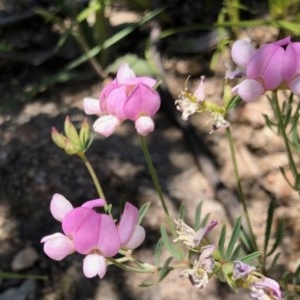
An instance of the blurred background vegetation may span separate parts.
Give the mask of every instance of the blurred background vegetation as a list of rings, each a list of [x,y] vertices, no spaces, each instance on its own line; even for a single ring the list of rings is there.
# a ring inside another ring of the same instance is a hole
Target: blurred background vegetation
[[[116,70],[121,61],[128,61],[137,73],[155,76],[162,76],[162,65],[157,57],[185,57],[205,53],[209,62],[209,67],[212,72],[218,57],[226,45],[240,36],[240,32],[264,26],[262,32],[266,35],[270,32],[275,32],[276,37],[290,35],[296,39],[300,34],[300,4],[298,0],[214,0],[185,0],[126,0],[120,1],[112,0],[3,0],[0,3],[0,56],[2,68],[2,76],[18,74],[24,65],[47,70],[46,75],[43,71],[24,87],[24,95],[32,96],[43,91],[55,83],[73,80],[86,80],[97,77],[103,79]],[[127,12],[125,17],[119,12]]]

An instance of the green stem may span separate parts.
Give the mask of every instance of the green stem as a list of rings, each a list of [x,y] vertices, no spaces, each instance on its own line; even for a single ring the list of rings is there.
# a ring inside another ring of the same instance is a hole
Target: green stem
[[[173,236],[175,236],[175,231],[174,224],[170,215],[167,205],[163,196],[163,194],[157,175],[147,146],[146,140],[143,136],[139,135],[139,136],[143,151],[148,167],[152,180],[153,183],[159,198],[165,214],[167,218],[169,225],[169,227],[171,231]]]
[[[146,264],[140,268],[136,268],[126,265],[123,264],[123,262],[129,261],[133,261],[134,263],[134,259],[128,259],[128,258],[124,260],[121,258],[122,259],[107,258],[107,259],[110,263],[115,265],[124,270],[127,271],[138,273],[153,273],[156,269],[156,267],[151,266],[153,265],[147,265],[146,267]]]
[[[91,177],[96,188],[98,194],[100,198],[101,198],[106,201],[104,202],[106,203],[104,206],[105,211],[107,211],[107,205],[105,196],[99,181],[93,168],[89,161],[84,153],[78,156],[81,158],[85,165]]]
[[[280,134],[283,138],[284,142],[287,152],[288,159],[290,168],[293,174],[294,179],[296,180],[298,175],[298,173],[296,165],[293,158],[292,151],[290,147],[290,143],[286,133],[283,121],[278,98],[277,92],[272,92],[272,99],[274,102],[275,113],[278,120],[278,128],[279,136]]]
[[[243,209],[244,214],[246,221],[252,244],[253,251],[258,251],[258,248],[256,242],[255,235],[254,235],[249,215],[247,207],[246,202],[241,183],[236,156],[233,138],[229,126],[226,130],[227,140],[228,140],[230,149],[231,157],[233,165],[234,173],[237,185],[238,196]]]

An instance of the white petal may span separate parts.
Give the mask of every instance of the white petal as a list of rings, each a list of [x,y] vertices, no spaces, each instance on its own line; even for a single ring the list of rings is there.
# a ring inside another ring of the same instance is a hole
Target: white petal
[[[83,265],[83,270],[84,274],[87,278],[91,278],[96,276],[97,275],[102,279],[104,276],[106,272],[107,267],[105,258],[102,256],[95,253],[91,253],[93,254],[89,254],[84,258]]]
[[[44,245],[44,251],[51,259],[59,261],[75,251],[74,248],[73,241],[69,238],[61,233],[56,233],[48,236],[46,236],[40,241],[45,244]]]
[[[148,134],[154,130],[154,124],[153,119],[147,116],[140,116],[135,122],[135,127],[138,133],[143,136],[147,136]]]
[[[120,124],[121,123],[118,118],[112,115],[106,115],[97,119],[93,126],[94,131],[106,137],[110,136]]]
[[[86,97],[83,101],[83,109],[86,114],[91,115],[96,115],[101,114],[100,104],[98,99],[97,99]]]
[[[72,204],[62,195],[60,194],[54,194],[51,201],[50,206],[50,210],[53,217],[57,220],[61,222],[64,218],[66,214],[72,210],[73,208]]]
[[[265,91],[264,87],[261,84],[261,83],[255,80],[251,79],[246,79],[232,89],[232,93],[234,94],[238,94],[242,99],[243,100],[247,102],[251,102],[257,100]]]
[[[233,61],[240,67],[245,68],[255,53],[256,51],[252,44],[245,40],[237,40],[232,46],[231,53]]]

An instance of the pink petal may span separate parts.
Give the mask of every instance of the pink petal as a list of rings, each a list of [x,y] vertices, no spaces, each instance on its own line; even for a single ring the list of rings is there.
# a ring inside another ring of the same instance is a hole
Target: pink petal
[[[61,222],[64,218],[68,212],[70,212],[73,208],[72,204],[62,195],[58,194],[54,194],[51,201],[50,206],[50,210],[53,217],[57,220]]]
[[[111,257],[117,254],[119,250],[120,246],[120,240],[117,228],[112,218],[108,215],[95,213],[83,222],[80,227],[76,232],[74,236],[74,242],[76,251],[82,254],[87,254],[93,250],[97,249],[106,257]]]
[[[131,78],[124,81],[124,84],[129,85],[136,85],[143,84],[151,88],[153,88],[157,82],[158,81],[150,77],[142,76],[138,76],[140,77]]]
[[[129,66],[127,63],[123,63],[119,68],[118,70],[116,79],[119,84],[120,84],[124,83],[124,81],[126,82],[127,79],[136,77],[135,73],[134,72]]]
[[[145,234],[145,230],[142,226],[138,225],[137,225],[134,230],[130,238],[126,243],[121,245],[123,247],[127,249],[134,249],[140,246],[143,241],[144,241],[146,233]]]
[[[196,98],[198,102],[201,102],[205,100],[204,82],[205,77],[206,76],[201,76],[200,81],[200,82],[197,88],[193,94]]]
[[[104,108],[107,114],[114,115],[119,119],[125,119],[124,110],[124,106],[127,99],[127,97],[133,87],[128,86],[124,85],[118,85],[113,90],[112,88],[105,101],[105,108],[104,107],[102,102],[101,101],[101,106],[104,111]]]
[[[64,235],[60,233],[56,233],[48,236],[46,236],[40,241],[45,244],[44,245],[44,251],[51,259],[59,261],[63,259],[68,255],[74,252],[75,251],[73,243],[71,239]]]
[[[96,200],[91,200],[84,203],[81,207],[83,207],[92,208],[90,209],[97,207],[103,207],[105,205],[106,201],[103,199],[94,199]]]
[[[154,127],[154,123],[152,119],[153,118],[151,118],[147,116],[140,116],[135,122],[135,127],[138,133],[143,136],[146,136],[153,131],[155,126]]]
[[[295,61],[297,61],[296,52],[291,42],[287,47],[285,53],[283,60],[282,69],[282,74],[284,79],[288,81],[295,73],[297,68],[297,64],[295,64]]]
[[[83,109],[86,114],[91,115],[98,115],[102,113],[101,109],[100,108],[100,104],[99,100],[86,97],[88,98],[84,98],[83,103]]]
[[[86,220],[91,218],[93,215],[97,214],[96,212],[91,209],[83,207],[78,207],[69,212],[65,217],[62,222],[62,228],[64,233],[69,236],[73,236]]]
[[[272,43],[279,46],[284,46],[290,43],[291,41],[291,40],[290,36],[288,36],[284,38],[274,42]]]
[[[233,60],[239,67],[246,68],[247,65],[255,53],[256,51],[252,44],[245,40],[237,40],[237,41],[233,43],[231,50],[231,55]]]
[[[265,91],[262,85],[258,81],[251,79],[246,79],[232,89],[232,93],[234,94],[238,94],[244,101],[249,102],[257,100]]]
[[[159,94],[154,90],[143,84],[139,84],[131,93],[128,97],[126,102],[124,106],[125,113],[127,118],[134,121],[141,115],[146,115],[150,117],[153,117],[159,109],[161,103]]]
[[[121,218],[118,227],[119,237],[120,235],[120,240],[122,245],[127,243],[130,239],[134,231],[137,224],[138,224],[139,214],[138,210],[135,206],[128,202],[127,201]]]
[[[247,65],[246,74],[248,78],[258,80],[262,79],[265,89],[270,90],[277,88],[281,83],[283,79],[282,75],[281,68],[282,63],[285,52],[283,48],[279,46],[272,44],[267,44],[258,50]]]
[[[282,67],[282,72],[283,78],[287,81],[289,81],[296,75],[300,72],[300,61],[299,57],[300,53],[300,43],[291,43],[287,46],[283,60]]]
[[[116,117],[112,115],[106,115],[101,117],[96,120],[93,126],[94,131],[106,137],[110,136],[121,123],[121,121]]]
[[[102,279],[104,276],[106,272],[107,268],[106,261],[104,257],[95,253],[91,254],[89,254],[84,258],[83,265],[83,270],[84,274],[87,278],[91,278],[96,276],[97,275]]]

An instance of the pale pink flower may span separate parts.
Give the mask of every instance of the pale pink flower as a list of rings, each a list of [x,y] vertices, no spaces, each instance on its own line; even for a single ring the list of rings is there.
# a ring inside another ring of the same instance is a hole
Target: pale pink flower
[[[272,43],[269,43],[254,51],[253,47],[245,41],[236,41],[233,45],[231,54],[234,62],[240,67],[245,68],[245,80],[233,88],[233,93],[239,95],[243,100],[248,102],[256,100],[268,90],[272,91],[281,88],[281,86],[287,78],[294,76],[295,68],[292,68],[291,57],[294,57],[294,63],[299,63],[295,60],[295,48],[298,51],[298,45],[293,48],[290,44],[290,37],[288,37]],[[284,46],[288,45],[286,50]]]
[[[107,267],[106,262],[106,258],[114,257],[119,251],[121,247],[127,249],[133,249],[139,246],[143,241],[145,237],[145,229],[138,224],[139,214],[137,208],[130,203],[126,203],[124,211],[118,226],[110,215],[103,213],[97,213],[94,208],[99,207],[103,207],[106,203],[104,199],[96,199],[85,202],[81,207],[73,208],[70,202],[63,196],[59,194],[55,194],[52,199],[50,206],[51,212],[55,219],[62,222],[62,229],[64,234],[57,233],[44,237],[41,241],[44,245],[44,252],[51,258],[55,260],[61,260],[75,251],[85,256],[83,263],[83,271],[86,277],[90,278],[98,275],[101,279],[105,275]]]
[[[83,107],[86,114],[95,114],[100,116],[94,125],[94,131],[106,137],[112,134],[117,127],[124,121],[128,119],[135,122],[135,126],[138,133],[145,136],[154,130],[154,124],[152,119],[160,107],[160,98],[158,93],[153,88],[157,81],[152,78],[143,76],[137,77],[127,63],[123,63],[120,67],[117,73],[116,78],[104,87],[100,94],[99,100],[89,98],[85,98],[83,102]]]

